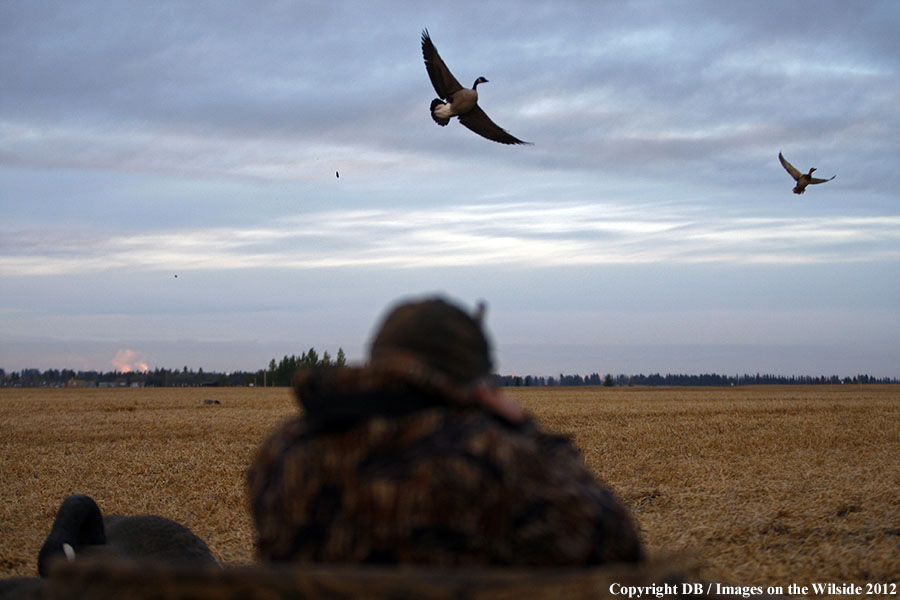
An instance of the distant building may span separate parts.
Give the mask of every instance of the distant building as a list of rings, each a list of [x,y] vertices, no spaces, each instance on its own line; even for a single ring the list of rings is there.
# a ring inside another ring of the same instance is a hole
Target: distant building
[[[83,379],[70,378],[66,383],[66,387],[86,388],[90,388],[97,387],[97,382]]]

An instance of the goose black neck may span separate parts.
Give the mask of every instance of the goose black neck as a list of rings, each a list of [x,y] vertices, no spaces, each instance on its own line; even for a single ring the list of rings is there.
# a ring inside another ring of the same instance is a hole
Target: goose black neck
[[[65,499],[58,512],[50,532],[39,552],[38,559],[38,571],[41,576],[45,576],[49,559],[64,554],[63,545],[68,544],[76,550],[86,545],[95,545],[104,544],[106,540],[101,511],[93,499],[85,495],[72,495]]]

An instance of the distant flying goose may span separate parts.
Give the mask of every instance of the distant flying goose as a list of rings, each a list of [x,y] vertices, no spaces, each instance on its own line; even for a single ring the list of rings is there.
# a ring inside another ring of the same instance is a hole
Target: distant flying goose
[[[833,180],[837,175],[833,176],[829,179],[825,179],[812,177],[812,174],[817,168],[810,168],[808,173],[801,173],[784,158],[781,152],[779,152],[779,159],[783,167],[792,177],[798,183],[793,189],[794,194],[803,194],[808,184],[819,184]]]
[[[457,116],[461,124],[476,133],[490,140],[505,144],[530,144],[516,138],[494,123],[478,105],[477,84],[489,82],[483,77],[477,77],[471,89],[463,88],[442,60],[431,40],[428,31],[424,30],[422,34],[422,48],[425,65],[434,88],[439,97],[431,102],[431,115],[435,122],[445,127],[453,116]]]

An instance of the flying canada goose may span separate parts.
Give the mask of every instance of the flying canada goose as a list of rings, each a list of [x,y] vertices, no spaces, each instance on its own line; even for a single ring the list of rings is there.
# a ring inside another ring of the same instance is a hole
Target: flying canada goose
[[[177,522],[155,515],[126,516],[116,515],[103,515],[96,503],[90,496],[78,494],[67,497],[59,508],[50,532],[38,553],[38,572],[42,577],[47,575],[50,562],[64,556],[72,561],[77,556],[108,556],[117,558],[150,560],[180,565],[220,565],[204,542],[187,528]]]
[[[808,184],[819,184],[833,180],[837,175],[833,176],[829,179],[825,179],[812,177],[812,173],[817,169],[814,167],[809,169],[809,173],[801,173],[784,158],[781,152],[779,152],[779,159],[783,167],[792,177],[798,183],[793,189],[794,194],[803,194]]]
[[[490,140],[505,144],[531,144],[515,137],[494,123],[478,105],[477,84],[489,82],[485,77],[477,77],[471,89],[464,88],[452,74],[438,53],[426,29],[422,34],[422,48],[425,65],[434,88],[439,97],[432,100],[430,108],[433,121],[445,127],[453,116],[457,116],[460,123],[472,131]]]

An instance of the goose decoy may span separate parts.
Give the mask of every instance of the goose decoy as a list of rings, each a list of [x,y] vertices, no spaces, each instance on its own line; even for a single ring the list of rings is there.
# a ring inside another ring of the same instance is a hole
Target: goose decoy
[[[422,50],[426,69],[435,90],[439,97],[432,100],[430,108],[432,118],[439,125],[446,126],[452,117],[456,116],[461,124],[486,139],[505,144],[531,144],[513,136],[493,122],[477,104],[478,97],[477,88],[478,84],[489,82],[483,77],[477,77],[471,89],[464,88],[452,74],[438,53],[426,29],[422,34]]]
[[[837,175],[833,176],[829,179],[825,179],[812,177],[812,173],[817,169],[814,167],[809,169],[809,173],[802,173],[799,171],[784,158],[781,152],[779,152],[779,160],[786,171],[790,174],[797,184],[792,191],[796,194],[803,194],[807,185],[824,183],[833,180]]]
[[[0,579],[0,600],[41,600],[44,596],[44,588],[45,580],[37,577],[10,577],[12,578]]]
[[[38,572],[42,577],[47,575],[50,562],[64,556],[72,561],[77,556],[107,556],[116,558],[149,560],[171,564],[199,566],[220,565],[203,540],[196,536],[186,527],[172,520],[154,515],[127,516],[115,515],[103,515],[95,501],[90,496],[78,494],[67,497],[59,508],[50,532],[38,553]]]

